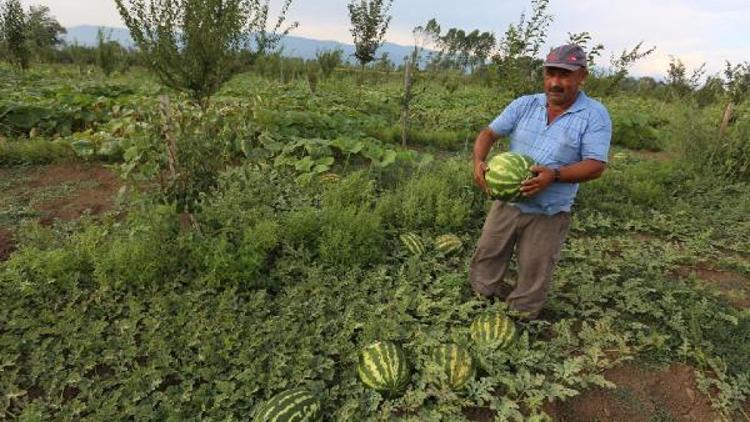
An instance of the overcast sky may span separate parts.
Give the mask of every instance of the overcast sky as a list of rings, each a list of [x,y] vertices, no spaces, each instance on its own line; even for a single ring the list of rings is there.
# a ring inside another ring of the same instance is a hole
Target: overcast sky
[[[726,60],[736,63],[750,60],[750,0],[551,0],[549,12],[555,16],[548,39],[550,45],[565,42],[568,32],[590,31],[595,41],[606,45],[603,64],[607,63],[611,54],[633,46],[641,40],[645,41],[645,46],[657,46],[655,53],[638,64],[632,71],[638,75],[658,75],[666,73],[670,56],[680,57],[690,70],[705,62],[710,73],[720,72]],[[444,29],[456,27],[468,30],[478,29],[495,32],[499,37],[511,23],[517,22],[521,13],[530,11],[530,0],[395,0],[392,11],[393,20],[386,38],[390,41],[407,45],[412,42],[411,29],[435,17]],[[314,38],[334,40],[351,43],[348,27],[347,0],[295,0],[289,14],[289,19],[300,22],[300,28],[293,34]],[[123,27],[112,0],[21,0],[25,5],[40,4],[48,6],[64,27],[85,24]],[[281,0],[271,0],[271,4],[278,6]]]

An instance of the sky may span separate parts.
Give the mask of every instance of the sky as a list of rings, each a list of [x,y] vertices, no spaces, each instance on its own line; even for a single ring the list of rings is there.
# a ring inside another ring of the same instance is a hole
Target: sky
[[[555,18],[549,29],[547,48],[566,42],[568,33],[590,32],[595,42],[604,44],[605,50],[598,64],[607,65],[611,56],[644,41],[644,47],[656,47],[655,52],[635,65],[630,72],[636,76],[664,76],[671,57],[678,57],[691,71],[705,62],[709,74],[720,73],[726,60],[736,63],[750,61],[750,0],[550,0],[549,12]],[[413,44],[412,29],[427,22],[431,18],[435,18],[444,30],[453,27],[469,30],[478,29],[495,33],[499,38],[510,24],[516,23],[522,13],[531,11],[531,0],[394,0],[392,11],[393,19],[386,37],[388,41],[406,45]],[[301,26],[292,33],[299,36],[351,43],[347,6],[348,0],[294,0],[288,16],[289,21],[298,21]],[[21,0],[26,5],[39,4],[48,6],[61,24],[67,27],[85,24],[124,27],[112,0]],[[282,0],[271,0],[272,10],[277,10]]]

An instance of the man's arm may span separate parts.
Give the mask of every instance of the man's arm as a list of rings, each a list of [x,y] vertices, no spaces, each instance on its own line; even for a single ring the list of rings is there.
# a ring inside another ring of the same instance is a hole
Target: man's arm
[[[485,161],[492,145],[501,137],[488,128],[486,128],[480,132],[475,141],[473,152],[474,176],[475,183],[485,191],[488,189],[485,178],[485,174],[488,168]]]
[[[559,173],[558,182],[569,183],[578,183],[598,179],[606,169],[606,163],[592,159],[586,159],[577,163],[559,168]],[[523,183],[521,189],[524,196],[528,197],[533,196],[540,192],[555,181],[555,173],[553,169],[542,166],[535,166],[531,168],[537,175],[537,176]]]

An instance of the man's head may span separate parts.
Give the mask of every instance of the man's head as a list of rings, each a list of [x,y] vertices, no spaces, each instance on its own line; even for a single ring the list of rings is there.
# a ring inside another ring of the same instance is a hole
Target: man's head
[[[574,102],[579,90],[586,78],[588,74],[586,67],[586,55],[582,48],[573,44],[558,47],[552,50],[547,57],[544,63],[544,88],[548,101],[551,105],[560,106],[569,105]]]

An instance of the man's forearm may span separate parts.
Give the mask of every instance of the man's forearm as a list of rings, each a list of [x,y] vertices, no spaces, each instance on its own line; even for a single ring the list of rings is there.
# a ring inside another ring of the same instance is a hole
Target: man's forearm
[[[606,168],[606,164],[596,160],[589,159],[567,166],[561,167],[560,172],[559,181],[566,183],[579,183],[597,179],[602,175]]]
[[[494,143],[498,138],[492,131],[488,129],[483,129],[477,137],[475,141],[473,152],[473,156],[472,156],[474,163],[485,161],[488,154],[491,148]]]

